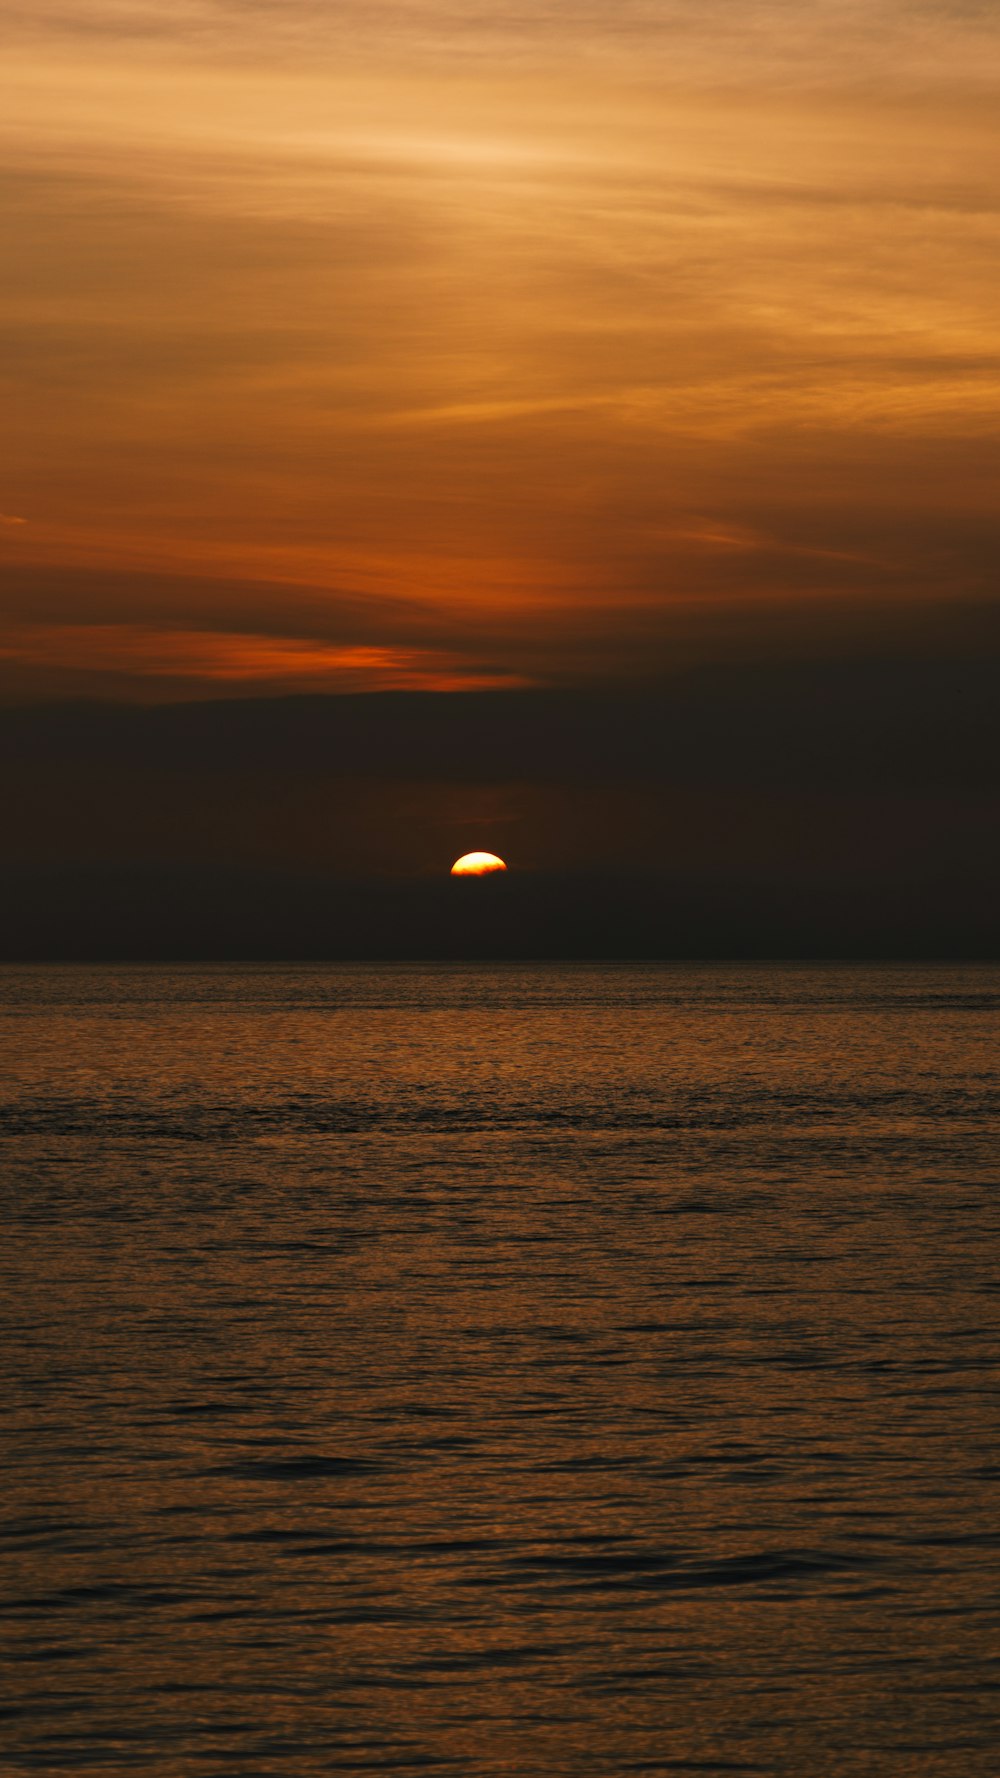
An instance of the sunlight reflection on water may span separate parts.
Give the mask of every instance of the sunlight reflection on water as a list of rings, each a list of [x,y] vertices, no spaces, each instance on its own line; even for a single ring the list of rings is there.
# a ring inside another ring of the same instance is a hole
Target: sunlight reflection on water
[[[409,967],[13,969],[2,970],[5,1432],[3,1553],[8,1640],[5,1769],[306,1774],[447,1766],[475,1774],[694,1770],[983,1777],[996,1769],[997,1590],[995,1381],[999,970],[984,968]]]

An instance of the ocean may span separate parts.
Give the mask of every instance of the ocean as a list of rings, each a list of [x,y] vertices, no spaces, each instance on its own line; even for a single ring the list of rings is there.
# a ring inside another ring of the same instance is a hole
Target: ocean
[[[793,1778],[992,1778],[1000,1767],[1000,1444],[997,1409],[1000,968],[770,965],[4,967],[0,973],[2,1165],[2,1772],[149,1773],[165,1777],[446,1772],[479,1776],[758,1773]]]

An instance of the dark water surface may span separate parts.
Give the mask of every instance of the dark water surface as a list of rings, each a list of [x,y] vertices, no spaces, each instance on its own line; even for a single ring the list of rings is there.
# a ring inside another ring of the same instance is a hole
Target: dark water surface
[[[238,1775],[449,1771],[472,1774],[766,1773],[984,1778],[1000,1770],[1000,1443],[996,1408],[1000,971],[987,968],[412,967],[5,969],[0,973],[3,1143],[3,1771]]]

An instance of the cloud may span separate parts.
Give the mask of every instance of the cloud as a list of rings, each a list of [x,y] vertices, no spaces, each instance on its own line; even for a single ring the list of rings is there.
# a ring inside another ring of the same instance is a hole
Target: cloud
[[[13,668],[16,682],[71,694],[74,679],[92,688],[97,685],[135,697],[217,696],[228,691],[316,692],[455,691],[519,687],[528,683],[522,676],[478,669],[449,653],[373,645],[329,646],[310,638],[205,630],[158,629],[147,624],[12,625],[0,637],[0,686]]]
[[[865,659],[995,660],[998,611],[989,594],[990,537],[982,537],[982,588],[977,596],[939,598],[933,573],[917,599],[914,573],[902,579],[879,563],[801,546],[784,552],[763,532],[718,533],[703,520],[690,536],[665,540],[660,552],[623,567],[619,588],[599,595],[582,587],[540,601],[427,604],[289,583],[25,565],[6,576],[0,599],[0,699],[89,695],[158,702],[279,692],[500,689],[672,683],[678,673],[741,663],[749,673],[779,662]],[[925,527],[912,546],[932,558],[947,551],[947,535]],[[694,584],[686,597],[665,596],[685,561]]]
[[[498,0],[295,0],[92,0],[73,7],[60,0],[4,0],[0,15],[9,33],[35,43],[67,46],[93,44],[124,50],[150,45],[231,63],[281,59],[314,63],[330,57],[366,62],[422,61],[462,67],[478,63],[517,67],[546,57],[608,67],[608,57],[641,77],[688,82],[692,79],[745,86],[764,79],[820,85],[953,79],[989,83],[989,49],[995,49],[995,11],[986,3],[945,4],[932,0],[818,0],[806,9],[799,0],[762,0],[751,8],[742,0],[620,0],[613,9],[590,0],[540,0],[516,10]]]
[[[694,610],[740,634],[744,610],[981,599],[997,542],[992,444],[1000,412],[996,357],[995,114],[963,57],[990,17],[973,9],[672,5],[575,6],[327,5],[42,5],[7,12],[23,25],[7,128],[6,235],[15,250],[0,303],[8,401],[20,448],[3,500],[32,519],[18,539],[9,621],[147,626],[154,633],[280,637],[335,649],[418,650],[428,669],[555,680],[641,668],[644,647],[686,647]],[[942,40],[941,77],[908,91],[915,43]]]

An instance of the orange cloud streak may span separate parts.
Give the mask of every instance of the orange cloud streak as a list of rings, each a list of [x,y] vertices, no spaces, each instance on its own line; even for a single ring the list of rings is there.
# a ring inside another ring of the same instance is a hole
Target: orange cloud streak
[[[513,676],[470,670],[451,657],[429,651],[367,646],[333,647],[307,639],[216,632],[167,630],[128,624],[24,626],[10,630],[0,645],[0,660],[53,670],[155,677],[206,682],[206,689],[235,684],[291,684],[299,688],[371,691],[397,689],[439,691],[507,686],[528,683]]]

